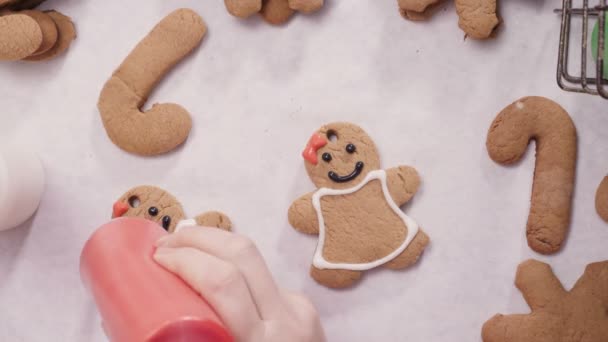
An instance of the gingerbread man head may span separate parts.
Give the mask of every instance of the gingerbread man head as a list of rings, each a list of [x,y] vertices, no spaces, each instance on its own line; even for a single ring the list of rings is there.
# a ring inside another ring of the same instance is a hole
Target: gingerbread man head
[[[343,189],[351,187],[362,181],[369,172],[380,168],[379,156],[375,145],[370,137],[359,127],[350,123],[337,122],[324,125],[313,134],[302,154],[305,160],[305,167],[310,178],[317,187],[323,187],[335,189]]]
[[[209,227],[215,227],[227,230],[231,230],[231,222],[229,218],[221,212],[213,211],[206,212],[197,216],[191,220],[186,220],[186,215],[179,201],[172,195],[168,192],[155,186],[144,185],[132,188],[124,194],[114,203],[112,217],[137,217],[146,219],[155,222],[171,233],[175,231],[180,222],[190,225],[194,224]]]

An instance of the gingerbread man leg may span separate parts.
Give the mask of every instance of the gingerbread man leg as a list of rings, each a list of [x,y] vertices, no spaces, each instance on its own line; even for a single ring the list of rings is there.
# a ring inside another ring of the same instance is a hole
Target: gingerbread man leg
[[[363,272],[359,271],[344,270],[336,269],[319,269],[311,265],[310,275],[319,283],[331,288],[345,288],[351,286],[355,283],[360,280]]]
[[[429,238],[426,233],[421,230],[419,230],[417,234],[405,250],[395,258],[384,265],[386,268],[393,269],[401,269],[409,267],[417,262],[429,242]]]

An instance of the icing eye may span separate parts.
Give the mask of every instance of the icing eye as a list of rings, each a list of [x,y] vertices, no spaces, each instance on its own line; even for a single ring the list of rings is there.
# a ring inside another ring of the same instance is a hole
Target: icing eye
[[[350,154],[354,153],[356,150],[356,146],[354,144],[350,143],[346,145],[346,151]]]
[[[140,201],[139,197],[134,195],[134,196],[129,197],[128,200],[129,205],[133,208],[135,208],[139,207],[140,203]]]
[[[171,218],[168,216],[163,216],[162,221],[162,227],[166,230],[168,230],[171,223]]]
[[[325,162],[329,162],[333,159],[332,158],[331,154],[330,154],[326,152],[322,154],[322,158]]]
[[[153,216],[157,216],[158,214],[158,209],[155,207],[150,207],[148,210],[149,215]]]

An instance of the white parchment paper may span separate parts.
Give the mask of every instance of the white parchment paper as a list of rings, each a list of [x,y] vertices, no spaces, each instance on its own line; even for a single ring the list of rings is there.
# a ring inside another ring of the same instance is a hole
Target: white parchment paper
[[[571,287],[589,262],[608,259],[608,227],[594,212],[595,189],[608,170],[608,100],[560,91],[555,80],[560,17],[551,12],[557,1],[502,0],[503,24],[496,39],[484,42],[463,39],[452,4],[447,4],[427,23],[407,22],[398,15],[396,1],[328,0],[323,12],[310,16],[298,15],[285,27],[272,27],[257,18],[241,21],[227,14],[222,1],[176,0],[83,1],[49,0],[42,8],[56,8],[75,19],[79,36],[66,55],[45,63],[0,63],[0,142],[18,140],[39,150],[47,173],[46,191],[37,214],[20,228],[0,233],[0,341],[105,341],[96,308],[79,281],[78,262],[81,248],[94,229],[109,219],[113,201],[133,185],[153,184],[166,188],[181,200],[190,216],[213,208],[228,213],[235,223],[235,230],[255,240],[281,286],[306,293],[317,306],[330,341],[479,341],[482,323],[496,313],[526,313],[529,309],[513,284],[517,264],[530,257],[549,262],[567,288]],[[432,243],[417,266],[405,271],[371,271],[357,287],[342,291],[329,290],[316,284],[307,274],[317,238],[297,233],[287,223],[286,212],[293,199],[314,188],[306,175],[300,153],[311,133],[325,122],[346,120],[363,126],[375,140],[386,168],[402,164],[415,166],[424,180],[420,191],[404,210],[428,232]],[[202,15],[210,29],[200,49],[174,69],[155,91],[147,105],[157,102],[177,102],[192,112],[194,128],[186,144],[173,153],[152,159],[129,155],[113,145],[107,137],[95,105],[102,85],[137,42],[165,15],[177,7],[191,7]],[[490,161],[485,148],[485,134],[496,113],[513,101],[526,95],[542,95],[558,101],[572,115],[580,138],[571,233],[562,253],[549,257],[540,256],[527,248],[525,233],[534,164],[533,145],[521,163],[514,167],[503,167]]]

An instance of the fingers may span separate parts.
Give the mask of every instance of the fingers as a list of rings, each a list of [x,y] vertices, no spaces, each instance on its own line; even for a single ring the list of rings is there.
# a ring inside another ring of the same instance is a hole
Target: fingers
[[[260,318],[246,283],[241,274],[232,264],[202,252],[194,248],[185,247],[179,248],[167,248],[159,247],[154,255],[154,259],[161,265],[180,277],[204,297],[215,310],[238,341],[246,341],[261,325]]]
[[[554,274],[550,266],[544,263],[534,260],[528,260],[519,265],[516,276],[515,284],[522,293],[526,301],[532,310],[545,307],[553,300],[565,294],[566,292],[561,283]]]
[[[310,341],[321,342],[326,341],[325,335],[321,323],[318,312],[312,302],[306,297],[300,294],[287,291],[282,291],[282,296],[288,307],[288,309],[295,317],[299,325],[294,329],[300,329],[302,336],[302,341]]]
[[[243,236],[217,229],[203,229],[195,227],[186,227],[175,234],[167,236],[160,240],[157,245],[165,247],[179,248],[184,247],[194,248],[219,258],[238,270],[243,276],[262,319],[270,319],[280,317],[284,309],[284,305],[281,299],[279,291],[263,258],[252,241]]]

